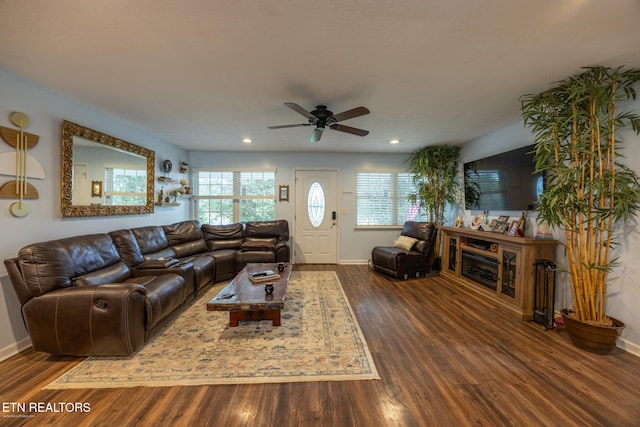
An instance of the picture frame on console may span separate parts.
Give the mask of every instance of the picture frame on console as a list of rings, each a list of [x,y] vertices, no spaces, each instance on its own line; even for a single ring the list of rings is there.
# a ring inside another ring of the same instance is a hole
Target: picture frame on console
[[[492,228],[492,232],[503,234],[507,231],[509,225],[508,222],[497,222],[497,223],[493,229]]]
[[[513,220],[509,226],[507,233],[507,235],[512,236],[517,236],[520,226],[521,222],[518,220]]]

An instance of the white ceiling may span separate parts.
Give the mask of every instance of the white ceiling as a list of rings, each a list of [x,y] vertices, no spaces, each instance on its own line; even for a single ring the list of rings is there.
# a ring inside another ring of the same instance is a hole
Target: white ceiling
[[[580,71],[580,67],[595,64],[640,67],[640,0],[175,0],[18,0],[0,2],[0,67],[51,90],[127,120],[162,139],[189,150],[407,152],[427,145],[462,143],[519,121],[519,96],[546,89],[550,83]],[[271,130],[266,126],[301,123],[307,120],[282,104],[289,101],[311,110],[318,104],[326,104],[335,114],[362,105],[372,113],[341,123],[371,131],[365,138],[327,129],[319,143],[310,144],[311,127]],[[252,145],[240,142],[246,136],[253,139]],[[398,137],[400,144],[392,146],[387,141]]]

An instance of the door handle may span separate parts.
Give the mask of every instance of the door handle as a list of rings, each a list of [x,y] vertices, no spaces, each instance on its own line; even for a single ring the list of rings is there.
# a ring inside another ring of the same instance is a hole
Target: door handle
[[[332,219],[333,221],[337,220],[337,213],[336,211],[332,211]]]

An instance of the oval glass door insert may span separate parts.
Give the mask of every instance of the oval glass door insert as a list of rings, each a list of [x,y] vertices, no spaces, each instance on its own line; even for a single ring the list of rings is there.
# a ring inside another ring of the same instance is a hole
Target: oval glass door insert
[[[320,183],[316,181],[309,187],[307,206],[309,219],[311,224],[314,228],[318,228],[322,223],[324,217],[325,207],[325,197],[324,192]]]

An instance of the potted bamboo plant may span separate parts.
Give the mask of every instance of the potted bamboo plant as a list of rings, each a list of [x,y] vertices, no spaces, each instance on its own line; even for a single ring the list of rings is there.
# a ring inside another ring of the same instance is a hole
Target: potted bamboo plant
[[[522,96],[522,113],[525,125],[534,133],[536,173],[545,173],[546,184],[538,204],[538,220],[564,231],[566,239],[567,268],[571,282],[574,309],[562,311],[567,331],[574,345],[589,351],[606,354],[614,348],[625,323],[606,314],[607,274],[616,266],[611,251],[616,243],[617,226],[636,214],[640,203],[640,188],[638,175],[620,162],[622,141],[618,137],[620,130],[630,125],[636,134],[640,133],[640,116],[632,112],[620,111],[620,103],[636,97],[634,86],[640,79],[640,70],[595,66],[585,68],[583,72],[553,84],[551,88],[537,95]]]
[[[439,269],[439,265],[441,253],[441,237],[440,228],[445,224],[445,209],[447,204],[454,204],[460,201],[461,195],[457,178],[458,170],[458,158],[462,147],[445,145],[443,146],[428,146],[415,151],[411,154],[408,160],[414,186],[415,192],[408,196],[409,201],[425,213],[427,220],[434,223],[438,229],[436,239],[434,253],[434,269]]]

